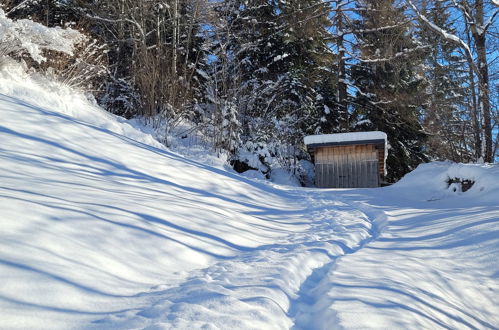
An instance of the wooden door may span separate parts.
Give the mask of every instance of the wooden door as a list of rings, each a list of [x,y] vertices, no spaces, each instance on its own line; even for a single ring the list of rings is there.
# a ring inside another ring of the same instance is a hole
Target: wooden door
[[[379,187],[378,153],[374,145],[354,145],[352,146],[339,146],[318,148],[316,152],[316,183],[317,187],[328,188],[345,188],[368,187]]]

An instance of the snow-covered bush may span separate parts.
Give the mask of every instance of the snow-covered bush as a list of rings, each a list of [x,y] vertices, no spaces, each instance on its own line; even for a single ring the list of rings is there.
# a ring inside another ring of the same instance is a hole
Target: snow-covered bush
[[[70,55],[73,55],[75,45],[84,40],[85,36],[78,31],[69,28],[63,29],[59,27],[51,28],[45,26],[27,19],[23,19],[15,21],[7,18],[4,11],[0,9],[0,57],[11,56],[16,58],[27,55],[38,64],[45,61],[44,51],[48,50],[60,52]]]
[[[94,96],[98,96],[98,92],[103,90],[104,78],[108,75],[107,62],[107,51],[105,45],[101,45],[97,40],[88,37],[75,29],[55,27],[48,27],[28,19],[12,20],[5,15],[4,11],[0,9],[0,65],[7,63],[6,58],[25,61],[33,70],[41,73],[68,86],[81,90],[92,91]]]
[[[74,55],[70,56],[66,54],[55,52],[53,50],[47,51],[47,60],[37,66],[39,68],[64,84],[78,89],[97,92],[103,89],[105,79],[108,75],[107,62],[107,52],[106,45],[100,44],[97,40],[86,37],[83,40],[73,46],[74,50]]]
[[[233,162],[243,164],[244,164],[249,168],[239,165],[241,170],[252,169],[257,170],[262,173],[266,174],[270,171],[272,163],[274,163],[274,158],[266,143],[262,142],[247,141],[247,142],[241,145],[236,154],[233,158]]]
[[[136,88],[132,84],[129,80],[122,78],[117,78],[110,75],[104,84],[102,96],[99,99],[99,104],[108,111],[114,114],[127,118],[131,118],[136,114],[136,110],[139,106],[141,104],[140,95]]]
[[[279,172],[286,171],[303,185],[308,186],[313,185],[313,173],[307,163],[310,158],[308,154],[303,148],[303,134],[302,127],[304,123],[294,115],[287,115],[281,118],[269,117],[245,118],[247,128],[240,144],[236,151],[232,156],[231,163],[238,172],[249,170],[257,170],[265,174],[267,178],[271,178],[274,172]]]
[[[276,137],[271,138],[267,141],[261,140],[257,141],[253,140],[249,140],[242,144],[232,158],[232,164],[236,170],[240,171],[249,170],[257,170],[267,177],[272,179],[278,173],[280,178],[286,176],[291,178],[286,181],[298,181],[305,186],[313,186],[313,164],[306,160],[307,156],[303,151],[298,148],[298,143],[293,143]]]

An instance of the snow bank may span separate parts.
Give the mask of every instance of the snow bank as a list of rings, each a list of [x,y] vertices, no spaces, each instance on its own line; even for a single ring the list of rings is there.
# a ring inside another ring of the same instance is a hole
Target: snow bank
[[[346,133],[330,134],[316,135],[306,136],[304,139],[304,143],[307,145],[320,144],[331,143],[352,142],[370,140],[384,140],[386,145],[387,137],[386,133],[378,131],[372,131],[368,132],[354,132]]]
[[[163,145],[153,138],[150,134],[144,133],[138,130],[125,119],[120,117],[115,116],[105,111],[97,105],[95,101],[91,101],[92,97],[84,94],[56,81],[48,79],[40,74],[29,72],[23,65],[12,60],[8,60],[3,62],[0,68],[0,94],[11,96],[15,96],[17,100],[23,101],[28,104],[60,113],[110,131],[119,134],[126,136],[139,142],[159,148],[165,149]]]
[[[478,198],[485,200],[496,198],[499,194],[499,164],[460,164],[449,162],[434,162],[420,165],[416,169],[405,176],[397,183],[393,187],[401,191],[408,191],[404,194],[413,194],[412,198],[420,198],[428,200],[438,200],[446,198],[465,198],[463,199]],[[453,179],[457,179],[462,181],[467,180],[474,182],[473,186],[466,192],[462,192],[460,188],[448,182]]]
[[[283,168],[276,168],[271,170],[270,178],[272,182],[281,185],[290,186],[301,187],[300,183],[296,177],[287,170]]]

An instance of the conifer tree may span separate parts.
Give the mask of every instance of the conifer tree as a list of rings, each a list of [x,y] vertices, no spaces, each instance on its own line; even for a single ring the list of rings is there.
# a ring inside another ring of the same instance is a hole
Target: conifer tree
[[[303,120],[301,127],[302,134],[311,134],[324,127],[324,122],[328,122],[331,126],[337,124],[332,120],[334,115],[339,118],[338,108],[334,106],[335,73],[331,69],[334,59],[334,55],[330,49],[331,35],[329,31],[331,23],[328,17],[330,10],[328,3],[318,0],[306,0],[281,2],[280,6],[280,25],[283,32],[282,48],[278,51],[287,57],[284,60],[284,72],[289,72],[289,86],[285,86],[285,90],[289,91],[287,97],[291,107],[286,111],[301,109],[299,115]]]
[[[421,52],[424,48],[415,41],[410,24],[404,14],[404,7],[396,7],[394,0],[378,0],[374,1],[358,1],[358,10],[359,18],[355,23],[355,34],[357,38],[358,54],[358,63],[352,67],[351,75],[357,90],[355,102],[355,114],[358,120],[357,129],[362,130],[379,130],[387,133],[390,146],[389,155],[387,160],[388,174],[388,180],[395,181],[427,159],[424,148],[426,136],[421,126],[420,119],[422,108],[425,103],[424,78],[420,72]]]
[[[333,90],[329,84],[333,81],[328,76],[332,75],[329,69],[332,55],[327,43],[330,37],[327,30],[329,23],[328,16],[329,10],[327,4],[319,0],[296,1],[273,1],[267,0],[249,1],[225,0],[215,7],[220,19],[214,53],[216,57],[217,76],[225,76],[225,79],[218,79],[218,91],[224,90],[226,95],[221,98],[231,99],[237,105],[242,131],[242,145],[274,145],[281,149],[270,152],[278,158],[286,159],[295,158],[295,146],[301,144],[304,134],[318,132],[320,120],[331,106]]]
[[[336,120],[331,120],[334,124],[329,126],[330,132],[346,131],[350,131],[350,99],[348,91],[348,81],[347,62],[348,56],[347,45],[349,36],[351,32],[350,20],[348,16],[348,8],[352,6],[353,1],[336,0],[332,2],[332,15],[334,46],[336,53],[335,65],[333,67],[337,73],[336,86],[336,93],[335,102],[333,107]],[[330,113],[329,117],[333,116]]]
[[[465,88],[466,78],[466,70],[463,66],[467,61],[461,54],[457,45],[436,33],[422,23],[419,33],[422,42],[428,46],[425,64],[425,72],[428,82],[428,100],[423,117],[423,123],[425,130],[429,134],[428,143],[428,153],[434,159],[449,159],[457,162],[470,161],[474,158],[473,147],[473,130],[470,124],[469,113],[465,104],[466,95],[470,90]],[[450,22],[450,13],[441,1],[433,1],[429,3],[425,1],[422,5],[427,7],[421,9],[425,11],[425,16],[434,24],[452,33],[456,33]]]

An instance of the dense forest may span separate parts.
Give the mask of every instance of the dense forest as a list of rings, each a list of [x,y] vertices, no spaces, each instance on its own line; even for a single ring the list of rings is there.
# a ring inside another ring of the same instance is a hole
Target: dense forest
[[[0,56],[9,56],[25,62],[33,70],[50,75],[64,83],[91,94],[105,110],[128,118],[139,117],[163,132],[163,143],[168,144],[168,140],[177,125],[188,122],[190,129],[180,134],[202,134],[215,151],[226,154],[236,170],[257,169],[267,174],[277,164],[300,176],[301,160],[309,158],[302,140],[305,135],[378,130],[386,132],[389,140],[388,181],[394,182],[422,162],[447,159],[458,162],[482,161],[493,162],[499,156],[499,69],[499,2],[495,0],[145,0],[0,0],[4,16],[12,20],[30,19],[50,27],[58,26],[80,31],[84,36],[72,54],[49,50],[45,61],[38,61],[0,35]]]

